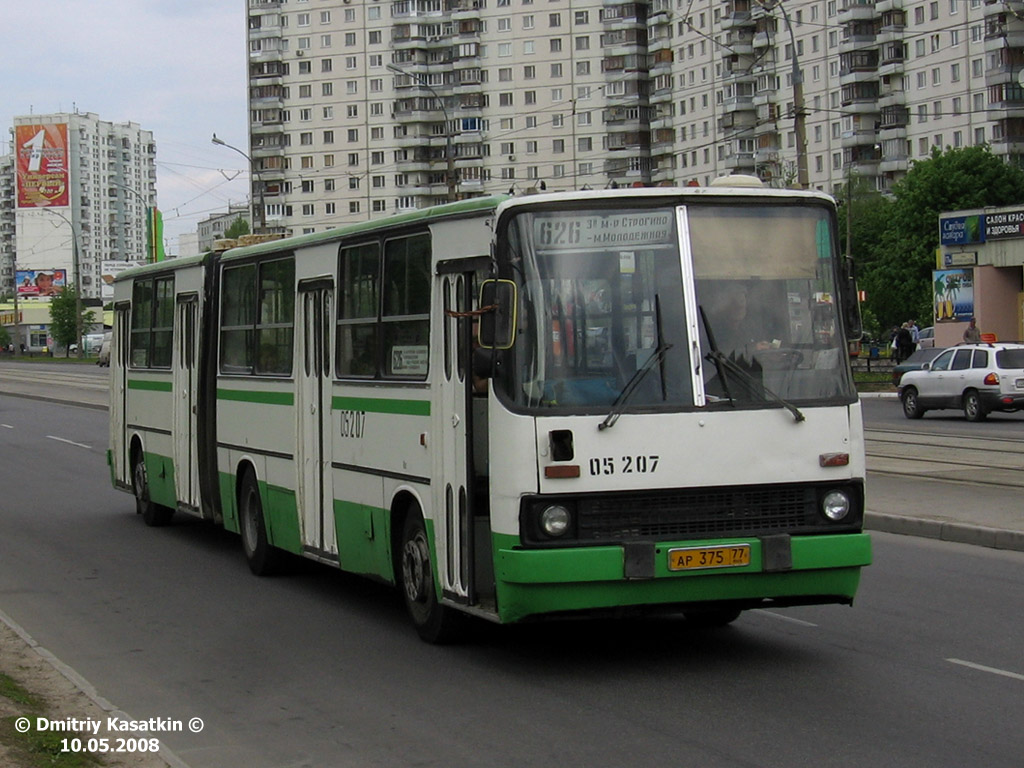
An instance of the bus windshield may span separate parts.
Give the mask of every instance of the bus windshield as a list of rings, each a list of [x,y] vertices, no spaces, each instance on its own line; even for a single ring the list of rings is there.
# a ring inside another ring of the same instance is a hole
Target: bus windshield
[[[516,214],[507,225],[508,261],[520,286],[519,328],[511,366],[506,366],[498,385],[515,405],[527,410],[565,409],[597,413],[614,406],[630,410],[651,410],[732,407],[777,407],[781,404],[850,401],[854,396],[840,323],[832,231],[827,208],[776,204],[740,205],[701,201],[686,206],[639,209],[541,210]]]

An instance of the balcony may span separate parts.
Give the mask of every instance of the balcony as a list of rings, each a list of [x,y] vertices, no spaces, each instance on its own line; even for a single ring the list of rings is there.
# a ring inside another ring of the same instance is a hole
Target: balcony
[[[840,24],[852,21],[872,20],[877,14],[874,0],[846,0],[838,11],[838,20]]]

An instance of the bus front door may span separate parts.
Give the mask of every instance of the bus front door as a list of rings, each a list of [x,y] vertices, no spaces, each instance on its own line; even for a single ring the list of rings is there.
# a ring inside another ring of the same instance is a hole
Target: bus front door
[[[180,294],[177,299],[174,333],[175,353],[174,357],[173,384],[174,399],[173,406],[174,457],[176,496],[178,504],[199,511],[198,459],[196,450],[197,432],[198,355],[198,294]]]
[[[446,598],[467,604],[473,601],[473,520],[469,449],[473,415],[470,406],[470,342],[471,320],[465,313],[470,305],[468,274],[447,274],[440,276],[440,289],[444,304],[444,369],[441,376],[440,397],[440,486],[435,493],[435,536],[438,575]]]
[[[333,287],[329,280],[320,279],[299,284],[300,320],[297,336],[296,406],[297,420],[297,452],[295,460],[299,514],[302,524],[302,542],[306,552],[320,559],[337,562],[338,554],[335,526],[331,464],[331,298]]]

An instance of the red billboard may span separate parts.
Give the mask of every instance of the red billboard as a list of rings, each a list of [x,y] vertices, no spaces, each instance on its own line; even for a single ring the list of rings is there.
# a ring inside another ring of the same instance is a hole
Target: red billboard
[[[17,193],[17,205],[19,207],[69,206],[69,156],[67,123],[51,124],[21,125],[15,126]]]

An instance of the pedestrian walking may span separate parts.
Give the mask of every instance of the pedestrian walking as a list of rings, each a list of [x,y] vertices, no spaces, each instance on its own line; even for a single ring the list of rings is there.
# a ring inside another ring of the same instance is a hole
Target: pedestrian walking
[[[963,341],[967,343],[979,343],[981,340],[981,332],[976,323],[976,318],[971,317],[968,325],[963,334]]]
[[[896,341],[897,363],[903,362],[909,358],[914,350],[914,345],[909,327],[909,321],[901,326],[896,335]]]

